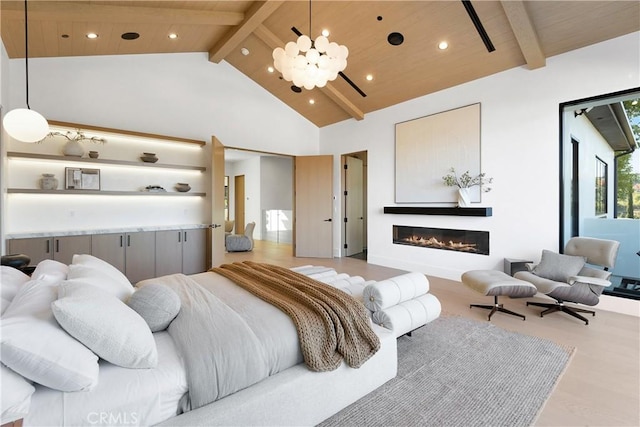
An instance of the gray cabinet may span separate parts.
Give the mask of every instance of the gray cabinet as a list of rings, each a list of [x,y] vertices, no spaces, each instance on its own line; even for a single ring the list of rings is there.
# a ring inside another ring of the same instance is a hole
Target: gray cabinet
[[[145,232],[126,233],[126,239],[125,262],[125,274],[130,281],[134,284],[141,280],[147,279],[155,277],[155,268],[156,264],[155,257],[155,247],[156,231],[147,231]]]
[[[155,275],[155,231],[149,231],[145,232],[120,233],[112,234],[99,234],[93,236],[92,243],[91,254],[105,261],[114,266],[124,273],[130,282],[134,284],[138,281],[154,277]]]
[[[100,234],[92,236],[92,243],[91,254],[96,257],[101,259],[115,267],[124,274],[126,272],[125,267],[125,233],[118,233],[114,234]]]
[[[189,229],[187,230],[178,230],[156,231],[156,276],[160,276],[177,273],[192,274],[203,272],[207,269],[206,243],[207,229]]]
[[[35,238],[13,239],[8,240],[8,249],[9,253],[14,254],[20,253],[31,257],[31,265],[35,265],[41,261],[47,259],[52,259],[66,264],[70,264],[74,254],[86,254],[91,253],[91,235],[82,235],[80,236],[66,236]]]

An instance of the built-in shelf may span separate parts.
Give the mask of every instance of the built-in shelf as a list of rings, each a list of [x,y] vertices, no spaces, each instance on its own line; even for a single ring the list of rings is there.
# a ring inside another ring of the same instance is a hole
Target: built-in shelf
[[[112,191],[72,189],[68,190],[53,190],[31,189],[10,188],[6,191],[9,193],[22,194],[51,194],[58,195],[62,194],[81,195],[96,195],[139,196],[169,196],[192,197],[202,197],[206,196],[206,193],[196,192],[162,192],[140,191]]]
[[[470,207],[466,208],[454,207],[422,207],[400,206],[387,206],[383,208],[385,214],[396,214],[419,215],[433,215],[456,216],[465,216],[488,217],[492,216],[492,207]]]
[[[13,152],[8,152],[7,157],[12,158],[35,159],[40,160],[53,161],[76,162],[102,164],[121,165],[125,166],[146,167],[155,168],[178,169],[189,170],[206,171],[207,167],[196,166],[165,164],[143,162],[102,159],[97,159],[80,157],[64,156],[31,153]]]

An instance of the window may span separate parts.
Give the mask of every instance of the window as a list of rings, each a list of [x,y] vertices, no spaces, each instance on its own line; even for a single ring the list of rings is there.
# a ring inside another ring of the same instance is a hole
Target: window
[[[607,213],[607,187],[608,165],[603,160],[596,156],[595,173],[595,215],[603,215]]]

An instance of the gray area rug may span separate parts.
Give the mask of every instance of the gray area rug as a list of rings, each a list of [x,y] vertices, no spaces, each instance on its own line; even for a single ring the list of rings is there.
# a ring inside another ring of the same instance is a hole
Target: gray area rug
[[[414,332],[412,337],[398,338],[398,376],[319,425],[323,427],[338,426],[527,426],[532,424],[564,371],[574,350],[543,339],[503,330],[487,322],[480,322],[458,317],[441,317]]]

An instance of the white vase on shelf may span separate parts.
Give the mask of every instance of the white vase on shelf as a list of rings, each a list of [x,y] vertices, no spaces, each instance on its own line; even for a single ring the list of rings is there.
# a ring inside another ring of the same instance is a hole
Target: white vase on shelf
[[[464,208],[466,207],[470,207],[471,205],[470,195],[469,192],[469,188],[459,188],[458,191],[458,207]]]
[[[81,157],[85,154],[85,150],[83,145],[80,141],[73,139],[67,141],[63,147],[63,154],[66,156]]]

